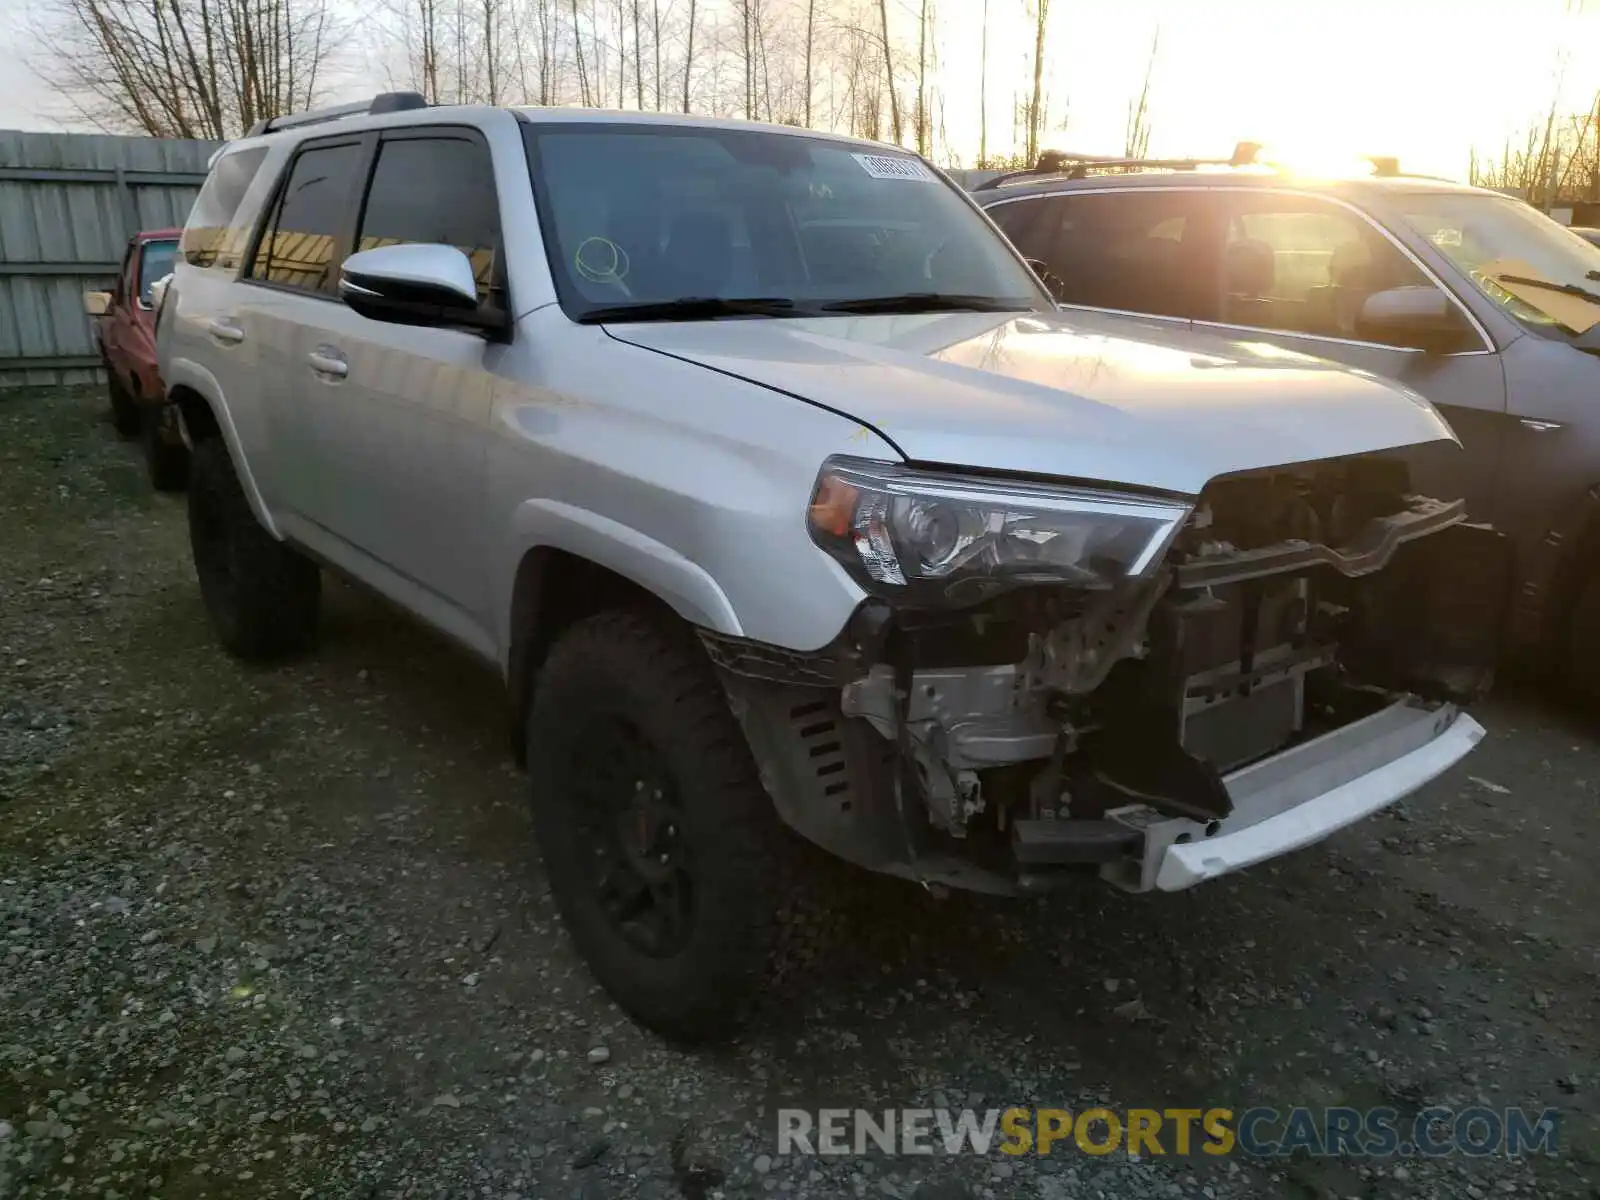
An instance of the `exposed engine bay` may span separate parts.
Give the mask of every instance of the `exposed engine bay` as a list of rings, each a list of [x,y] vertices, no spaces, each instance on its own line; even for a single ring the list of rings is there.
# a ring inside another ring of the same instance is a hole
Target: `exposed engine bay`
[[[1153,822],[1172,820],[1203,838],[1234,811],[1228,775],[1407,703],[1429,711],[1474,699],[1487,686],[1507,565],[1503,537],[1465,521],[1464,505],[1409,494],[1405,462],[1379,455],[1222,478],[1208,486],[1156,569],[1105,591],[1040,585],[1012,590],[959,610],[907,610],[869,599],[834,647],[801,656],[707,635],[770,791],[788,822],[835,853],[878,869],[985,890],[1028,890],[1087,867],[1122,883]]]

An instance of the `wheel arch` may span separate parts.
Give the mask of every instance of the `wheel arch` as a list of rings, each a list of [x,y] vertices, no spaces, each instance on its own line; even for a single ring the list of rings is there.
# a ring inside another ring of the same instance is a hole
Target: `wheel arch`
[[[511,702],[512,744],[519,763],[524,761],[523,724],[535,677],[553,642],[572,622],[611,608],[644,608],[682,622],[685,627],[701,627],[736,636],[743,631],[727,595],[704,569],[658,541],[597,514],[553,501],[530,501],[519,510],[516,523],[519,547],[503,590],[505,602],[497,606],[506,622],[500,634],[508,696]]]
[[[171,378],[167,385],[167,399],[178,408],[181,436],[187,447],[211,437],[220,437],[225,441],[242,489],[255,517],[272,537],[282,540],[282,535],[265,504],[226,404],[220,400],[220,388],[211,374],[192,362],[180,360],[168,368]]]

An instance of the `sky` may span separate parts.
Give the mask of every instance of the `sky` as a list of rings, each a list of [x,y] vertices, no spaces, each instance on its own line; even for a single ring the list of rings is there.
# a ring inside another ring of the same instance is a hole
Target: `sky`
[[[1118,153],[1122,148],[1129,100],[1141,84],[1155,31],[1161,30],[1150,105],[1151,154],[1226,156],[1238,140],[1255,140],[1286,151],[1397,155],[1407,170],[1463,178],[1472,146],[1496,153],[1505,138],[1540,118],[1560,84],[1564,110],[1583,110],[1600,88],[1600,0],[1054,0],[1047,78],[1052,128],[1046,142],[1069,150]],[[942,28],[939,83],[948,98],[944,127],[951,144],[970,160],[979,138],[979,63],[985,0],[936,0]],[[27,67],[31,0],[0,0],[0,128],[81,128]],[[1026,90],[1031,39],[1020,0],[989,0],[989,144],[1003,153],[1012,141],[1012,94]],[[340,88],[357,96],[383,89],[383,79],[348,70]]]

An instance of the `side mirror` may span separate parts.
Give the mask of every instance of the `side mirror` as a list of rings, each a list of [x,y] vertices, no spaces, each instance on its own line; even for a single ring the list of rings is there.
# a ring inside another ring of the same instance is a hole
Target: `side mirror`
[[[498,327],[502,321],[485,314],[479,301],[476,281],[469,258],[456,247],[436,244],[399,244],[359,252],[344,260],[339,287],[340,298],[352,309],[370,319],[410,325],[441,326]]]
[[[1420,349],[1432,353],[1444,353],[1460,348],[1467,340],[1470,331],[1459,310],[1439,288],[1431,286],[1411,286],[1383,290],[1369,295],[1363,303],[1357,318],[1355,333],[1358,338]]]
[[[1039,258],[1024,258],[1024,261],[1060,306],[1060,297],[1065,289],[1065,283],[1050,268],[1046,262]]]
[[[87,291],[82,294],[84,310],[87,315],[97,317],[105,315],[111,307],[112,297],[111,292],[97,291]]]

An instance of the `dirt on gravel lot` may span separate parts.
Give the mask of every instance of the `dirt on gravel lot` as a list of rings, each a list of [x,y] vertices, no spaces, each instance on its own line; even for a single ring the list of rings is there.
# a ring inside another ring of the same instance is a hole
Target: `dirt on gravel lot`
[[[328,586],[319,652],[281,669],[250,669],[223,657],[206,626],[189,560],[182,498],[152,493],[135,450],[114,440],[98,391],[0,394],[0,1197],[734,1197],[1597,1197],[1600,1193],[1600,894],[1592,862],[1600,832],[1600,749],[1589,727],[1528,695],[1494,699],[1479,712],[1491,736],[1461,767],[1400,807],[1288,860],[1178,896],[1126,897],[1089,886],[1033,902],[944,897],[835,868],[790,916],[789,954],[754,1026],[723,1049],[684,1053],[639,1030],[596,989],[562,933],[536,862],[497,678],[355,588]],[[1562,1109],[1556,1154],[1522,1158],[1167,1158],[1090,1155],[820,1158],[777,1155],[777,1108],[1004,1107],[1014,1104],[1070,1108],[1314,1106]]]

